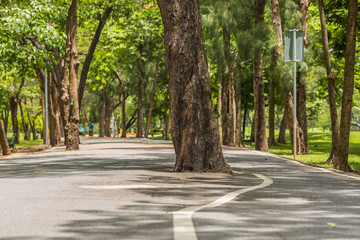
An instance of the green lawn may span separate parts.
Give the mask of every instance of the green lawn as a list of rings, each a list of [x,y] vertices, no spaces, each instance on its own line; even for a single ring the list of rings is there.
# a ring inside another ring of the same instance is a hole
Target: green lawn
[[[18,144],[16,144],[16,148],[20,149],[23,148],[32,148],[30,147],[35,146],[42,145],[43,144],[43,140],[39,138],[40,139],[27,141],[24,140],[24,136],[21,132],[20,134],[20,143]],[[13,135],[13,133],[7,133],[7,137],[12,137]],[[31,136],[32,138],[32,135]]]
[[[309,143],[310,155],[298,155],[297,160],[309,163],[326,167],[330,167],[333,165],[326,164],[326,160],[327,160],[330,154],[331,148],[331,132],[327,131],[326,132],[317,129],[313,130],[309,130]],[[348,160],[351,167],[360,170],[360,131],[351,131],[350,137],[349,156]],[[271,153],[290,158],[293,158],[289,133],[286,137],[288,144],[280,146],[273,146],[269,147],[269,152]]]

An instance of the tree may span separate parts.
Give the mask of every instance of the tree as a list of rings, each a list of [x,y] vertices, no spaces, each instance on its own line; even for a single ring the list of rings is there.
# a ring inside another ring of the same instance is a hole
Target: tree
[[[334,153],[337,149],[338,143],[338,136],[339,132],[338,119],[336,102],[335,89],[335,82],[338,72],[336,71],[332,71],[331,63],[329,46],[328,33],[326,22],[325,12],[323,0],[318,0],[318,5],[320,14],[321,28],[323,45],[323,49],[325,61],[326,70],[328,83],[328,96],[330,108],[331,125],[332,137],[332,144],[331,153],[327,161],[328,162],[332,162]]]
[[[334,155],[333,163],[334,162],[333,168],[345,171],[350,171],[352,170],[348,163],[348,156],[349,144],[350,130],[351,112],[353,99],[354,79],[355,55],[356,42],[357,24],[358,4],[358,0],[349,0],[348,10],[347,31],[346,38],[345,61],[345,71],[343,93],[341,114],[339,142],[337,150]]]
[[[146,120],[147,118],[146,124],[144,137],[147,138],[150,130],[151,120],[152,111],[154,106],[155,100],[156,91],[158,78],[159,78],[159,71],[161,56],[161,49],[158,54],[156,66],[155,75],[153,85],[153,89],[151,95],[150,104],[148,110]]]
[[[266,128],[265,107],[264,92],[263,71],[262,67],[263,63],[263,49],[258,49],[256,50],[253,62],[254,80],[254,100],[255,116],[254,120],[255,124],[255,149],[262,151],[268,151],[268,144],[266,134]],[[264,22],[264,18],[265,0],[255,1],[255,23],[260,24]]]
[[[172,135],[176,156],[175,171],[194,171],[217,172],[231,172],[230,167],[225,163],[222,151],[211,99],[210,82],[207,59],[204,49],[202,34],[200,10],[198,0],[184,0],[186,1],[174,0],[170,1],[164,0],[158,0],[165,31],[165,46],[169,67],[170,76],[169,85],[171,112]]]
[[[88,73],[93,56],[100,38],[101,33],[110,15],[113,11],[113,6],[109,5],[111,6],[107,6],[100,19],[93,38],[90,45],[83,64],[80,77],[79,87],[78,92],[79,104],[79,108],[81,108],[81,105],[84,92]],[[111,0],[110,3],[111,5]]]
[[[5,131],[1,120],[0,121],[0,139],[2,151],[3,155],[8,155],[10,154],[10,150],[7,139]]]
[[[302,154],[309,154],[308,132],[307,125],[308,125],[307,121],[306,102],[307,104],[306,83],[306,72],[303,68],[299,68],[297,76],[297,118],[299,126],[302,130],[303,138],[304,142],[303,144],[304,148]],[[304,32],[304,45],[305,49],[308,48],[309,43],[308,38],[308,10],[311,0],[299,0],[298,3],[300,9],[301,15],[301,22],[302,28]]]
[[[61,84],[61,98],[64,110],[64,126],[66,146],[67,150],[79,150],[79,111],[77,85],[77,76],[79,63],[78,59],[77,46],[77,0],[71,0],[67,18],[66,31],[67,36],[65,52],[64,69],[63,78]]]
[[[274,53],[274,68],[278,71],[280,87],[284,103],[284,107],[285,115],[283,119],[286,119],[288,124],[292,145],[294,144],[293,139],[293,122],[294,124],[293,111],[294,107],[293,102],[293,97],[290,88],[286,83],[288,79],[286,66],[284,65],[282,57],[283,57],[283,53],[282,48],[283,48],[282,25],[280,11],[279,0],[271,0],[272,12],[272,21],[277,40],[276,47]],[[304,137],[301,129],[297,120],[296,121],[296,134],[297,144],[296,148],[297,154],[303,154],[305,150],[304,141]]]

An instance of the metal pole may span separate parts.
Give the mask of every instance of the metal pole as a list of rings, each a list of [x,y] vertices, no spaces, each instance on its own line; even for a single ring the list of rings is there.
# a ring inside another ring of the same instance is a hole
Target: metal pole
[[[293,130],[293,148],[294,160],[296,160],[297,140],[296,131],[296,127],[297,117],[296,112],[297,106],[296,85],[296,31],[294,28],[293,33],[293,51],[294,63],[293,61],[294,69],[294,79],[293,88],[294,94],[293,92],[294,98],[294,118],[293,125],[294,123]]]
[[[45,69],[45,133],[45,143],[47,147],[49,144],[49,137],[48,135],[49,131],[49,127],[48,110],[48,88],[47,73],[47,69]]]

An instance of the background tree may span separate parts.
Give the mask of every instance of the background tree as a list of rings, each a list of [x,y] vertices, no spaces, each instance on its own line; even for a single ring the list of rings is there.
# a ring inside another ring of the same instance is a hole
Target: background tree
[[[334,168],[344,171],[352,171],[348,163],[348,157],[349,141],[350,131],[351,111],[353,99],[354,81],[355,52],[356,42],[357,24],[358,4],[358,0],[350,0],[348,7],[348,12],[347,31],[346,38],[345,61],[345,68],[344,83],[342,104],[340,125],[339,146],[337,150],[334,155]]]

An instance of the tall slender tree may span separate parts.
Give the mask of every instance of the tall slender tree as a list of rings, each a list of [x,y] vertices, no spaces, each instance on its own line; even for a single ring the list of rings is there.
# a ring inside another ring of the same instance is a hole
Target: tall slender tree
[[[254,100],[255,116],[254,120],[255,124],[254,129],[255,127],[255,149],[262,151],[268,151],[268,144],[266,134],[266,129],[265,106],[264,92],[263,69],[262,67],[263,63],[263,52],[262,48],[256,50],[253,62],[254,80]],[[255,3],[255,23],[260,24],[264,22],[265,6],[266,0],[256,0]]]
[[[210,82],[207,58],[204,49],[200,11],[198,0],[158,0],[165,31],[165,47],[169,65],[170,78],[169,79],[169,85],[171,112],[172,135],[176,156],[175,171],[194,171],[217,172],[231,172],[230,167],[225,163],[222,151],[211,98]]]
[[[306,103],[307,105],[306,82],[306,71],[298,68],[297,81],[297,118],[299,126],[302,130],[303,138],[304,143],[303,144],[304,148],[302,154],[309,154],[308,132],[307,125],[308,125],[307,120]],[[298,3],[300,9],[301,15],[301,22],[302,28],[304,32],[304,44],[305,50],[308,46],[308,10],[311,0],[299,0]]]
[[[348,12],[347,29],[346,38],[345,61],[345,67],[344,82],[342,103],[339,140],[337,151],[335,152],[333,161],[334,163],[333,167],[340,170],[345,171],[351,171],[352,169],[348,163],[348,154],[349,146],[350,130],[351,112],[353,99],[354,81],[355,54],[356,44],[357,23],[358,5],[358,0],[349,0],[348,7]]]
[[[338,119],[336,102],[335,87],[335,82],[338,72],[336,71],[332,71],[331,61],[330,56],[330,52],[327,27],[325,14],[325,10],[323,0],[318,0],[318,4],[320,15],[321,26],[322,36],[323,48],[328,84],[328,94],[330,109],[331,124],[332,138],[332,144],[331,153],[327,161],[328,162],[332,162],[334,153],[337,149],[338,143],[339,128],[338,123]]]

